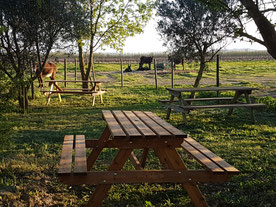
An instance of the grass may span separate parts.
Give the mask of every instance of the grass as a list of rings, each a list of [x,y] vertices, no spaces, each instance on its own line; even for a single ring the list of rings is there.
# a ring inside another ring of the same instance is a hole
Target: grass
[[[120,67],[112,65],[105,65],[105,71],[108,75],[101,73],[99,77],[105,79],[104,87],[108,90],[104,97],[104,105],[100,104],[97,96],[95,107],[91,106],[91,96],[64,95],[60,104],[54,95],[50,105],[46,106],[46,97],[36,91],[35,99],[31,101],[29,114],[20,114],[6,110],[0,114],[0,206],[84,206],[94,190],[94,186],[69,186],[61,184],[57,179],[57,169],[64,134],[83,134],[88,138],[98,139],[106,124],[101,117],[101,110],[105,109],[112,110],[116,109],[125,110],[150,110],[165,119],[166,112],[158,100],[168,98],[167,84],[160,85],[157,92],[152,81],[154,74],[135,73],[125,74],[125,87],[120,88]],[[235,110],[233,116],[226,118],[226,110],[213,110],[193,111],[188,117],[188,124],[183,124],[181,114],[173,113],[169,122],[186,133],[211,150],[241,171],[239,175],[233,177],[232,181],[227,183],[200,185],[201,190],[210,206],[274,206],[276,198],[276,176],[275,172],[276,138],[276,116],[275,99],[270,97],[260,98],[256,97],[256,101],[264,102],[270,106],[267,110],[256,112],[257,124],[252,124],[248,110],[239,109]],[[179,184],[152,184],[132,185],[121,184],[112,187],[102,206],[191,206],[188,195]],[[239,80],[236,85],[256,86],[264,90],[276,90],[273,81],[263,82],[257,81],[257,74],[261,79],[270,75],[272,81],[276,74],[276,66],[275,62],[252,62],[250,68],[250,62],[222,63],[222,78]],[[116,149],[107,149],[100,155],[96,169],[98,170],[106,168],[117,151]],[[176,79],[187,83],[190,79],[194,80],[194,68],[190,69],[189,75],[176,74]],[[151,151],[146,168],[160,168],[158,161]],[[186,155],[184,151],[179,150],[189,168],[194,168],[198,167],[197,163]],[[206,79],[213,81],[215,66],[211,64],[209,72],[204,74]],[[159,81],[165,83],[170,77],[167,73],[159,77]],[[191,85],[176,84],[176,87],[186,87]],[[200,97],[207,97],[214,94],[204,93]],[[127,162],[126,170],[133,167]],[[62,72],[57,77],[62,78]],[[102,66],[98,65],[96,71]],[[227,66],[231,72],[226,70]],[[268,71],[263,70],[268,67]]]

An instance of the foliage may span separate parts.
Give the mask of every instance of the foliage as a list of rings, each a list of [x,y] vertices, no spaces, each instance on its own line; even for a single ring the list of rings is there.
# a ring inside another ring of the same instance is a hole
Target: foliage
[[[276,111],[276,99],[268,96],[267,97],[263,97],[258,100],[258,102],[266,104],[266,105],[268,109]]]
[[[9,1],[1,1],[0,14],[1,14],[0,25],[1,30],[0,37],[0,69],[13,83],[17,90],[18,101],[21,109],[24,111],[28,108],[28,98],[26,97],[27,91],[35,77],[30,77],[30,72],[33,60],[38,60],[39,63],[43,62],[42,67],[40,63],[40,71],[42,71],[43,67],[54,44],[60,36],[60,34],[68,24],[70,20],[69,14],[60,12],[66,7],[69,7],[69,1],[65,0],[53,1],[34,1],[24,0],[20,1],[13,0]]]
[[[158,3],[158,14],[161,18],[158,23],[158,29],[163,37],[166,41],[167,46],[171,48],[173,57],[182,56],[186,59],[199,60],[200,66],[198,74],[193,86],[198,87],[203,74],[204,69],[206,69],[206,62],[210,61],[222,48],[224,46],[218,46],[232,31],[232,23],[230,18],[224,13],[210,9],[204,5],[195,0],[184,0],[170,1],[160,0]],[[210,55],[210,59],[207,59],[208,52]],[[194,93],[190,96],[193,97]]]
[[[210,9],[194,0],[188,0],[182,1],[182,0],[170,2],[161,0],[158,4],[158,14],[161,18],[158,23],[158,30],[167,42],[166,45],[173,51],[180,51],[185,58],[192,59],[195,57],[199,59],[204,54],[210,52],[212,55],[217,52],[221,48],[215,49],[218,43],[222,41],[228,34],[232,32],[231,26],[233,23],[229,20],[228,16],[220,12],[210,10]]]
[[[84,27],[79,29],[79,22],[73,22],[74,31],[73,35],[77,42],[78,46],[80,67],[83,80],[88,80],[92,70],[93,79],[95,80],[94,62],[93,57],[96,50],[105,46],[119,50],[124,44],[127,37],[132,36],[137,33],[141,33],[142,29],[150,18],[152,13],[153,1],[149,0],[145,1],[137,0],[133,1],[117,0],[119,1],[91,0],[86,0],[82,1],[79,1],[79,5],[84,11],[80,21],[83,23]],[[88,66],[85,70],[83,52],[84,54],[83,47],[86,42],[88,45],[89,61]],[[83,88],[87,87],[84,83]]]
[[[264,1],[242,0],[199,0],[204,4],[209,6],[213,9],[219,11],[231,12],[234,21],[236,20],[234,37],[241,37],[241,39],[245,38],[251,42],[256,42],[262,45],[267,48],[268,53],[276,60],[276,33],[274,25],[276,6],[274,2],[268,0]],[[247,24],[252,21],[257,27],[258,32],[250,33],[246,30]]]

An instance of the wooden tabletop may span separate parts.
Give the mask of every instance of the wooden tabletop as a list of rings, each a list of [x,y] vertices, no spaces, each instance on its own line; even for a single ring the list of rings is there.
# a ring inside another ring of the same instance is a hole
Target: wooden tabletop
[[[259,90],[256,88],[247,87],[239,86],[230,86],[228,87],[208,87],[192,88],[167,88],[167,90],[177,92],[195,92],[212,91],[246,91]]]
[[[185,138],[188,136],[181,131],[170,124],[163,120],[152,112],[134,111],[124,111],[116,110],[112,111],[106,110],[102,110],[103,118],[107,123],[107,125],[111,133],[112,138],[114,139],[118,138],[123,139],[135,139],[148,138],[146,139],[155,138]]]

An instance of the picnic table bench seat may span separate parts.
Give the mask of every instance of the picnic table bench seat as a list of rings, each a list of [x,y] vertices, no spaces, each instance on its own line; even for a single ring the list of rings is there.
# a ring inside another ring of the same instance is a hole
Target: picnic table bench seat
[[[234,108],[248,108],[250,112],[252,121],[255,123],[256,121],[255,115],[253,109],[265,108],[266,104],[254,103],[251,102],[250,95],[255,88],[246,87],[240,86],[232,86],[230,87],[213,87],[191,88],[167,88],[170,94],[170,100],[161,100],[161,101],[167,109],[167,118],[169,120],[172,109],[177,112],[181,112],[183,117],[183,121],[185,122],[187,121],[186,116],[190,111],[190,110],[203,109],[229,108],[228,115],[229,117],[232,113]],[[218,97],[196,98],[184,98],[184,93],[195,93],[204,92],[207,91],[214,91],[218,92],[223,91],[235,91],[234,97]],[[219,103],[215,104],[207,102],[201,105],[193,105],[191,104],[197,101],[228,101],[228,103]],[[245,98],[245,101],[239,99],[243,94]],[[177,98],[177,100],[174,99]]]
[[[188,193],[194,206],[208,206],[197,185],[200,183],[211,183],[226,182],[231,180],[232,176],[238,174],[239,170],[229,164],[220,157],[181,131],[151,112],[131,111],[115,111],[103,110],[103,117],[107,124],[102,134],[99,139],[86,139],[84,135],[65,135],[64,138],[60,162],[58,170],[58,177],[63,184],[76,185],[88,184],[97,186],[95,191],[89,200],[87,206],[91,206],[95,207],[100,206],[108,191],[113,184],[126,183],[130,184],[137,183],[181,183]],[[92,170],[92,168],[104,148],[115,148],[119,150],[117,154],[106,171],[98,171]],[[163,166],[162,170],[149,169],[145,168],[148,155],[151,148]],[[183,150],[187,153],[202,166],[198,169],[188,169],[180,155],[178,150]],[[122,170],[124,163],[129,159],[135,170]],[[142,154],[138,158],[133,151],[134,149],[138,150],[142,150]],[[86,149],[92,149],[90,154],[86,157]]]
[[[206,98],[184,98],[183,100],[188,102],[197,101],[214,101],[218,100],[221,101],[219,100],[223,101],[226,100],[224,101],[229,101],[233,99],[233,97],[208,97]],[[171,101],[169,100],[159,100],[159,102],[164,103],[168,103]],[[176,100],[173,102],[177,102],[179,100]]]
[[[61,102],[61,95],[59,94],[76,94],[83,95],[88,94],[92,96],[93,98],[92,105],[93,107],[95,103],[95,99],[99,94],[101,103],[103,103],[103,99],[102,95],[107,92],[101,88],[101,81],[86,81],[68,80],[48,80],[50,81],[45,81],[50,83],[50,89],[42,89],[41,92],[45,94],[46,92],[48,95],[47,106],[50,102],[51,96],[53,94],[58,94],[59,101]],[[68,88],[66,87],[62,88],[56,84],[59,83],[85,83],[85,82],[94,84],[92,88]],[[57,89],[53,90],[53,88],[54,87]]]

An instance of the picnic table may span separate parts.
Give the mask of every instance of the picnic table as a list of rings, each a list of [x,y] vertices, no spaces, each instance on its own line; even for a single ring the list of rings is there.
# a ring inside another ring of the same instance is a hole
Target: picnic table
[[[194,206],[207,206],[206,200],[200,191],[198,185],[200,183],[213,183],[230,181],[232,176],[239,173],[237,169],[180,130],[163,120],[152,112],[134,111],[125,111],[115,110],[115,111],[103,110],[102,114],[106,124],[105,128],[98,140],[92,139],[85,139],[85,135],[65,135],[58,172],[58,176],[61,182],[71,185],[81,185],[83,184],[96,185],[96,189],[89,199],[87,206],[100,207],[102,202],[107,195],[109,190],[113,184],[124,183],[132,184],[135,183],[181,183],[189,195]],[[119,151],[106,171],[98,171],[92,170],[100,153],[106,148],[115,148]],[[181,148],[202,166],[198,169],[189,170],[187,166],[178,152],[176,148]],[[150,150],[153,150],[163,167],[163,170],[149,169],[146,164],[148,155]],[[128,158],[136,170],[122,170]],[[92,148],[90,155],[86,156],[86,148]],[[136,152],[140,150],[140,157]]]
[[[170,100],[161,100],[162,103],[166,104],[167,108],[168,108],[167,113],[167,119],[169,119],[172,109],[177,112],[182,112],[183,117],[183,121],[186,121],[186,116],[191,110],[202,109],[210,109],[225,108],[229,108],[228,115],[229,117],[232,113],[234,108],[240,108],[242,107],[250,109],[251,117],[252,121],[256,122],[255,115],[253,109],[260,108],[264,108],[266,104],[252,103],[250,96],[253,90],[257,90],[257,88],[237,86],[231,86],[229,87],[212,87],[190,88],[167,88],[170,94]],[[183,94],[185,92],[192,93],[205,92],[208,91],[218,92],[225,91],[234,91],[235,93],[233,97],[219,97],[197,98],[185,98]],[[226,101],[226,103],[221,104],[210,104],[204,101]],[[206,103],[202,105],[192,105],[192,103],[198,101]],[[239,101],[239,98],[244,95],[246,102]],[[177,100],[174,99],[177,98]]]
[[[79,80],[81,81],[73,80],[49,80],[44,82],[50,82],[50,89],[42,89],[41,92],[46,93],[48,93],[47,106],[50,102],[51,96],[53,94],[58,94],[59,101],[62,102],[60,93],[61,94],[80,94],[85,95],[83,94],[88,94],[92,96],[92,105],[93,107],[95,103],[95,99],[99,94],[101,103],[103,103],[103,99],[102,94],[103,94],[107,91],[103,90],[102,91],[101,85],[102,85],[101,81],[93,81],[87,80],[89,81]],[[59,83],[66,83],[64,84],[71,83],[83,83],[86,82],[91,84],[94,86],[91,88],[62,88],[56,84]],[[55,87],[55,89],[52,88]]]

